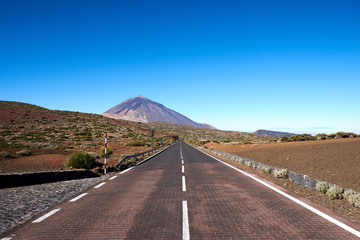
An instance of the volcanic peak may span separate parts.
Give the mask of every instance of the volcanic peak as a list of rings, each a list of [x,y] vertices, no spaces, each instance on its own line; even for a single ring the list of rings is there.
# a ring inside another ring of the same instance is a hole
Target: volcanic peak
[[[126,100],[103,113],[102,115],[107,117],[145,123],[156,122],[165,122],[177,124],[189,125],[201,128],[214,128],[212,126],[195,122],[185,116],[180,114],[175,111],[170,109],[159,103],[153,101],[147,98],[140,94],[139,96],[132,98]]]

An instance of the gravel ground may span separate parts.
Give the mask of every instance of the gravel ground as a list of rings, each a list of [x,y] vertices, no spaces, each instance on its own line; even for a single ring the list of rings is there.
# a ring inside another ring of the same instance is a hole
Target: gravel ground
[[[90,178],[52,183],[28,186],[12,188],[0,189],[0,235],[32,218],[32,217],[45,211],[56,204],[66,200],[82,191],[107,178],[110,177],[109,175],[96,178]]]

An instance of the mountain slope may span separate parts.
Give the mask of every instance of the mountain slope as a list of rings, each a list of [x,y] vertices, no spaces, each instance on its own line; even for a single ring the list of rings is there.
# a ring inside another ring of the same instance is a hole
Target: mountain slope
[[[145,124],[138,124],[133,122],[108,118],[97,114],[93,114],[77,112],[52,110],[29,104],[16,102],[0,101],[0,148],[35,148],[58,149],[70,151],[80,149],[90,151],[98,151],[104,144],[104,136],[107,131],[110,145],[114,148],[121,149],[120,154],[133,154],[124,146],[129,146],[128,148],[134,148],[138,146],[130,146],[139,141],[147,145],[151,145],[152,140],[149,133],[151,128]],[[161,138],[164,143],[172,142],[172,137],[162,133],[156,132],[156,136]],[[142,149],[136,152],[140,152],[144,149]]]
[[[131,98],[119,104],[103,113],[102,115],[111,118],[127,120],[144,123],[159,122],[166,122],[176,124],[180,124],[194,126],[200,128],[215,128],[207,124],[198,123],[175,111],[170,109],[159,103],[153,101],[141,95],[137,97]]]

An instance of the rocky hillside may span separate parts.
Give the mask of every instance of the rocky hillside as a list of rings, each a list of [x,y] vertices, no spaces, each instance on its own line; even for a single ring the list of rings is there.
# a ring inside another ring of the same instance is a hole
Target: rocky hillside
[[[150,126],[127,121],[111,119],[100,115],[66,111],[51,110],[33,105],[23,103],[0,101],[0,148],[25,148],[23,147],[58,149],[65,150],[98,148],[104,144],[104,133],[108,132],[109,141],[116,145],[151,145],[151,139],[149,134]],[[172,138],[162,133],[155,134],[165,142],[171,142]]]
[[[123,102],[108,110],[101,115],[108,117],[116,119],[120,119],[144,123],[163,122],[193,126],[200,128],[209,128],[213,129],[215,128],[207,124],[203,124],[195,122],[185,116],[180,114],[175,111],[170,109],[159,103],[153,101],[141,95],[127,100]]]

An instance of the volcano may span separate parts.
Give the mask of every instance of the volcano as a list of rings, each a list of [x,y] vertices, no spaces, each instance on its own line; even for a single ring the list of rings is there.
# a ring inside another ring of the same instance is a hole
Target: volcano
[[[120,119],[143,123],[160,122],[166,122],[176,124],[180,124],[194,126],[200,128],[204,128],[217,129],[210,125],[196,122],[181,114],[175,111],[170,109],[159,103],[153,101],[141,95],[133,98],[128,99],[121,103],[108,110],[101,115],[116,119]]]

